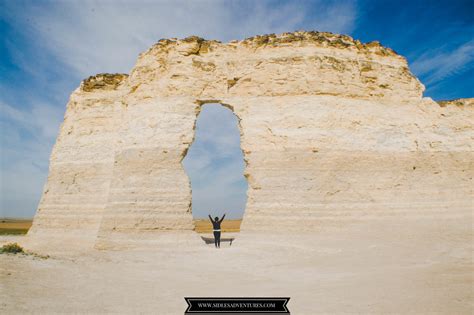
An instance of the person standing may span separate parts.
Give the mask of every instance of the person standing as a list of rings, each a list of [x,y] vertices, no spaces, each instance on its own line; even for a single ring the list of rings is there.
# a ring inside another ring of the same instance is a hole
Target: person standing
[[[222,218],[219,220],[220,219],[216,216],[214,220],[212,218],[209,213],[209,218],[213,226],[213,230],[215,241],[215,246],[216,248],[220,248],[220,242],[221,230],[220,225],[221,227],[221,222],[223,221],[226,214],[224,214]]]

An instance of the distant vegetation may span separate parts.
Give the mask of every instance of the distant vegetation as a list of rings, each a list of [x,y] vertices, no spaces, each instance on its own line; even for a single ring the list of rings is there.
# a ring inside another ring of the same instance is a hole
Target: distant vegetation
[[[212,225],[209,219],[196,219],[195,221],[194,219],[195,231],[198,233],[212,233]],[[224,220],[221,225],[221,229],[223,233],[228,232],[240,232],[240,227],[242,220]]]
[[[10,219],[0,219],[0,235],[19,235],[27,233],[32,224],[32,220]],[[195,219],[194,222],[195,227],[195,231],[199,233],[212,233],[212,226],[209,219]],[[241,219],[237,220],[224,220],[222,224],[222,232],[240,232],[240,227],[242,220]]]
[[[0,235],[17,235],[26,234],[31,226],[32,224],[32,220],[14,219],[0,219]]]

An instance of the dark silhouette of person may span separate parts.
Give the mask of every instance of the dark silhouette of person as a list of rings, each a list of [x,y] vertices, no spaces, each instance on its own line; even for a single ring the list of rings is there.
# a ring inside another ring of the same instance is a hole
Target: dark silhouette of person
[[[213,226],[213,230],[215,241],[215,246],[216,248],[220,248],[220,241],[221,231],[220,226],[222,221],[223,221],[226,214],[224,214],[222,218],[219,220],[220,219],[216,216],[214,220],[212,218],[210,215],[208,215],[211,222]]]

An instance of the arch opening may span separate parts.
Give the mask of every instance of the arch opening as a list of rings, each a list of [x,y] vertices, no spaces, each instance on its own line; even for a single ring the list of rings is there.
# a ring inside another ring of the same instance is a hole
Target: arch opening
[[[248,183],[244,175],[245,165],[244,156],[240,144],[239,120],[230,106],[214,103],[201,103],[195,124],[193,140],[182,161],[183,166],[189,178],[191,185],[192,200],[190,205],[194,224],[194,229],[206,243],[212,245],[214,242],[212,226],[208,216],[221,218],[225,214],[225,218],[221,226],[222,233],[221,244],[226,245],[231,245],[233,240],[238,234],[246,207]]]

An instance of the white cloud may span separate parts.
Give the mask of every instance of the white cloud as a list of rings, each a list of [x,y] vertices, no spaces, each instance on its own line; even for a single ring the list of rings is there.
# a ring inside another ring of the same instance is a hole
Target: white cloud
[[[474,40],[471,40],[448,52],[440,51],[430,51],[423,54],[412,63],[411,68],[416,75],[424,78],[423,82],[429,85],[435,84],[448,77],[468,70],[473,67],[474,53]]]
[[[47,173],[50,150],[58,131],[59,124],[62,120],[62,113],[55,108],[45,104],[38,104],[28,109],[18,109],[0,101],[0,122],[2,133],[0,139],[1,162],[0,189],[1,202],[0,207],[0,217],[29,217],[37,207]]]
[[[30,109],[17,109],[22,107],[9,106],[0,100],[0,114],[2,119],[11,121],[18,125],[18,128],[24,129],[30,132],[35,136],[41,139],[52,140],[57,136],[58,127],[63,118],[63,113],[57,108],[45,103],[40,103],[34,104]]]
[[[63,1],[50,6],[30,4],[19,12],[13,12],[30,18],[24,29],[31,34],[31,39],[49,51],[84,77],[100,72],[129,72],[139,54],[161,38],[175,37],[179,38],[194,35],[226,41],[233,39],[240,39],[258,34],[293,31],[304,27],[319,30],[347,33],[351,33],[355,19],[355,11],[352,2],[330,5],[323,1],[309,2],[292,2],[282,5],[274,1],[161,1],[157,2],[141,1]],[[321,8],[310,16],[307,15],[310,5]]]
[[[215,215],[221,215],[226,212],[229,218],[241,218],[245,209],[247,188],[245,180],[242,176],[242,170],[237,168],[232,164],[213,174],[212,180],[207,181],[205,185],[197,188],[193,187],[193,217],[206,217],[209,212]]]
[[[234,115],[230,109],[224,107],[219,104],[207,104],[204,105],[201,113],[198,118],[197,129],[197,133],[199,133],[200,141],[219,147],[219,152],[212,152],[214,153],[218,153],[220,157],[226,157],[240,150],[240,133],[238,127],[238,121],[237,116]]]

